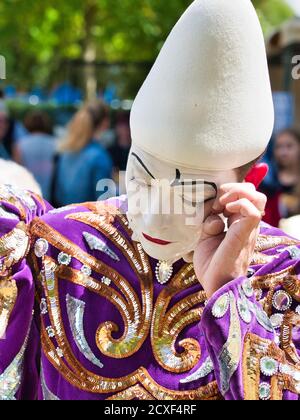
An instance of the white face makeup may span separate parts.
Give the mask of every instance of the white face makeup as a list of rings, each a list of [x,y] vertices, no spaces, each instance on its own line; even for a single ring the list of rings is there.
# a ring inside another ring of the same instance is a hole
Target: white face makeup
[[[165,261],[171,264],[193,252],[199,240],[204,220],[211,214],[212,208],[218,193],[218,187],[224,183],[237,182],[237,176],[234,170],[222,172],[218,171],[203,171],[174,166],[158,159],[145,152],[136,146],[133,146],[130,155],[126,175],[126,181],[128,200],[128,217],[134,240],[140,242],[148,255],[156,259]]]

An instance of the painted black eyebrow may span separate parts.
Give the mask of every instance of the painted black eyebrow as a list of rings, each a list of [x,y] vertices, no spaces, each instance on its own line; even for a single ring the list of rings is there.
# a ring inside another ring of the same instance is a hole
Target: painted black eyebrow
[[[148,169],[139,156],[134,153],[132,153],[132,156],[135,157],[143,168],[148,174],[151,178],[155,180],[156,179]]]
[[[189,185],[194,186],[198,185],[200,182],[198,181],[194,181],[188,182],[180,181],[181,175],[180,169],[176,169],[176,179],[172,182],[170,186],[172,187]],[[135,157],[143,168],[148,174],[152,179],[156,180],[156,179],[146,166],[139,156],[133,152],[132,151],[132,156]],[[218,193],[218,189],[216,184],[211,182],[203,181],[205,182],[201,182],[202,185],[206,185],[211,186],[215,191],[217,195]]]
[[[203,181],[205,182],[200,181],[202,182],[197,181],[197,180],[189,182],[185,182],[180,180],[181,176],[180,170],[178,169],[176,169],[176,179],[172,182],[171,187],[180,186],[189,186],[187,185],[195,186],[199,184],[200,183],[203,185],[207,185],[212,187],[215,191],[217,195],[218,193],[218,189],[216,184],[211,182]]]

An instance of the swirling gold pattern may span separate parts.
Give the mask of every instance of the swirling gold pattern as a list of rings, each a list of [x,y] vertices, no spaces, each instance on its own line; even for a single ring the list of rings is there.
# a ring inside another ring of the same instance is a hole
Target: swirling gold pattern
[[[0,269],[0,277],[7,277],[12,266],[22,260],[28,254],[30,247],[30,241],[27,227],[24,222],[19,222],[17,226],[8,233],[2,236],[0,240],[0,256],[3,260],[2,261],[2,265]]]
[[[182,373],[188,371],[197,365],[201,357],[201,351],[199,342],[194,339],[186,339],[182,340],[177,344],[185,350],[179,354],[175,347],[176,341],[179,335],[187,326],[200,320],[203,308],[199,308],[199,305],[204,303],[206,299],[204,292],[199,292],[191,295],[177,303],[174,307],[167,311],[172,298],[180,292],[187,288],[197,284],[198,280],[196,279],[192,265],[188,265],[178,272],[169,285],[164,288],[157,299],[154,311],[151,332],[151,339],[154,355],[158,363],[165,369],[172,372]]]
[[[291,361],[296,364],[299,369],[300,367],[300,358],[293,342],[293,328],[295,327],[300,328],[300,315],[297,314],[291,311],[286,311],[288,312],[284,315],[284,319],[281,328],[280,339],[281,347],[289,359]]]
[[[112,358],[126,358],[136,353],[150,334],[154,356],[169,372],[185,372],[197,365],[201,356],[200,343],[196,340],[189,337],[177,343],[178,337],[184,329],[200,320],[206,297],[204,292],[193,293],[184,298],[172,307],[168,308],[171,301],[176,295],[199,284],[195,276],[192,265],[185,265],[158,297],[158,310],[153,314],[153,274],[149,261],[140,244],[129,241],[131,233],[126,218],[116,212],[110,217],[97,205],[97,213],[81,212],[66,216],[71,221],[75,221],[94,228],[110,239],[115,246],[120,250],[135,274],[135,287],[118,272],[84,251],[40,219],[35,220],[31,228],[33,235],[38,238],[42,237],[61,252],[65,252],[82,264],[90,267],[92,271],[111,280],[111,286],[70,266],[60,265],[48,256],[43,256],[42,282],[47,302],[48,313],[55,336],[50,338],[43,320],[42,321],[42,340],[44,353],[53,366],[75,387],[91,393],[112,394],[122,397],[165,399],[221,399],[216,382],[195,390],[183,391],[168,390],[155,382],[143,366],[128,376],[114,379],[101,376],[87,370],[75,356],[68,340],[62,318],[59,296],[59,280],[67,281],[79,285],[104,298],[116,308],[122,317],[124,330],[120,338],[113,338],[112,334],[119,332],[119,326],[109,321],[99,327],[96,333],[95,341],[101,353]],[[163,359],[163,351],[168,351],[172,356],[171,360]],[[175,347],[176,343],[183,348],[183,353],[177,353]],[[114,220],[122,229],[117,229],[111,224]],[[161,319],[159,313],[160,307],[165,320],[164,324]],[[36,270],[38,265],[34,260]]]
[[[7,280],[0,280],[0,340],[4,338],[11,314],[14,308],[17,299],[18,291],[16,283],[12,278]]]
[[[300,245],[300,241],[286,236],[277,236],[263,235],[259,235],[256,245],[255,251],[257,252],[261,252],[273,249],[279,246],[283,246]]]
[[[295,365],[287,361],[285,353],[270,340],[263,339],[253,334],[249,333],[245,338],[243,354],[243,375],[244,397],[245,400],[259,400],[260,370],[260,361],[263,357],[267,356],[277,361],[280,367],[277,373],[271,377],[271,389],[270,400],[282,400],[284,390],[287,390],[299,395],[300,394],[300,390],[298,378],[300,372]]]

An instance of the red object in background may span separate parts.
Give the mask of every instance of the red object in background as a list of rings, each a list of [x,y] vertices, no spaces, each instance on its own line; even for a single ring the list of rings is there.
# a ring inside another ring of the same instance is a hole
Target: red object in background
[[[279,209],[279,205],[280,193],[278,193],[271,197],[268,197],[268,199],[265,211],[265,215],[263,219],[266,223],[270,224],[271,226],[278,227],[281,219],[281,217]]]
[[[269,166],[265,163],[259,163],[252,168],[246,177],[245,181],[255,185],[256,189],[258,189],[261,184],[268,173],[269,169]]]
[[[263,221],[275,227],[278,227],[281,218],[279,210],[279,203],[280,193],[279,193],[271,197],[268,197],[268,199],[265,211],[265,215]],[[252,168],[246,177],[246,182],[249,182],[255,185],[255,186],[259,191],[259,187],[268,173],[270,167],[265,163],[259,163]]]

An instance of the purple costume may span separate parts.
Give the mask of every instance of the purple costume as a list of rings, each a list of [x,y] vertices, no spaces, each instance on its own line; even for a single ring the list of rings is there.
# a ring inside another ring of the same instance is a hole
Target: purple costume
[[[161,263],[149,258],[138,243],[133,242],[126,218],[118,209],[127,203],[123,200],[115,200],[115,208],[110,204],[88,203],[53,211],[48,205],[35,195],[14,190],[9,187],[0,187],[0,262],[0,399],[92,400],[111,399],[167,399],[178,400],[219,399],[251,399],[298,400],[300,392],[300,286],[299,241],[286,236],[281,232],[263,223],[249,277],[236,279],[217,292],[208,302],[191,265],[180,261],[175,264],[167,284],[161,285],[156,278]]]

